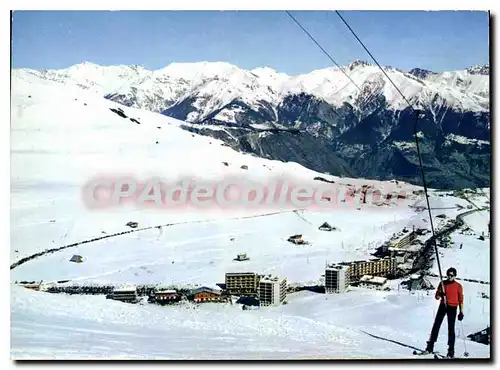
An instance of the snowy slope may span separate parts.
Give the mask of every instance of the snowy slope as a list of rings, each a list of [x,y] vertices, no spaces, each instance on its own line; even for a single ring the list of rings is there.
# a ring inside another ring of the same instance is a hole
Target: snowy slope
[[[425,80],[453,89],[457,89],[465,93],[478,95],[483,97],[488,98],[489,94],[489,80],[487,75],[471,73],[468,69],[461,71],[453,71],[430,75]]]
[[[442,255],[442,269],[446,269],[453,266],[457,269],[459,278],[470,279],[491,282],[490,259],[490,239],[487,238],[483,241],[478,238],[483,234],[487,237],[488,233],[488,224],[490,217],[488,211],[480,211],[467,216],[464,219],[465,225],[469,227],[474,231],[474,235],[465,235],[455,231],[451,236],[452,244],[445,248],[439,250]],[[433,273],[438,274],[438,269],[435,265]],[[462,244],[462,249],[459,248]]]
[[[289,295],[287,305],[252,311],[242,311],[239,305],[205,304],[193,309],[188,306],[164,307],[149,305],[131,305],[107,300],[102,296],[69,296],[32,292],[16,287],[12,287],[12,357],[16,359],[84,359],[88,358],[157,359],[395,359],[414,359],[413,350],[385,340],[374,338],[370,334],[420,348],[424,347],[437,306],[433,296],[420,293],[411,295],[408,291],[374,292],[355,290],[342,295],[325,295],[303,292]],[[464,328],[465,333],[481,330],[489,323],[489,305],[481,306],[481,301],[475,300],[473,305],[466,306]],[[489,358],[489,346],[468,341],[466,346],[471,358]],[[457,328],[456,354],[460,357],[465,350],[461,331]],[[446,331],[443,326],[435,350],[446,351]],[[484,309],[484,315],[474,314]],[[472,287],[465,286],[470,293]]]
[[[289,283],[318,284],[326,261],[335,262],[368,259],[376,247],[403,228],[418,224],[419,218],[410,210],[404,208],[400,210],[371,211],[360,211],[347,209],[330,214],[306,212],[300,215],[290,212],[252,218],[219,220],[215,222],[197,223],[170,226],[161,230],[154,229],[86,244],[36,259],[18,267],[11,272],[11,279],[19,281],[43,280],[47,281],[69,279],[83,282],[119,284],[123,283],[146,284],[163,283],[213,285],[224,281],[225,272],[250,271],[287,276]],[[300,232],[311,244],[307,246],[297,246],[285,241],[289,236]],[[325,220],[339,228],[340,232],[324,232],[317,229]],[[68,261],[74,253],[84,256],[87,262],[77,265]],[[247,253],[251,260],[243,262],[232,261],[238,253]]]
[[[427,215],[407,206],[419,201],[415,195],[392,206],[363,205],[359,208],[346,204],[328,212],[294,211],[289,207],[276,214],[260,209],[201,212],[195,209],[171,212],[139,209],[130,207],[106,211],[91,211],[82,204],[81,185],[96,174],[127,173],[139,178],[158,175],[171,180],[183,175],[212,179],[241,174],[264,182],[274,175],[306,180],[319,176],[333,180],[342,188],[357,188],[366,183],[382,190],[405,191],[408,195],[419,188],[408,184],[332,177],[309,170],[297,164],[272,161],[236,152],[214,139],[192,134],[179,128],[182,122],[148,111],[121,106],[127,116],[138,120],[140,125],[109,111],[120,106],[89,89],[42,79],[32,74],[14,74],[12,93],[11,154],[11,262],[43,250],[126,230],[127,221],[137,221],[141,227],[178,223],[182,224],[132,233],[78,246],[32,260],[11,270],[11,281],[72,279],[76,282],[213,284],[223,281],[225,272],[242,269],[286,275],[290,283],[317,284],[326,262],[367,258],[375,246],[403,228],[424,225]],[[15,358],[199,358],[199,353],[210,354],[210,358],[362,358],[411,357],[411,350],[367,336],[361,330],[421,347],[429,329],[435,302],[432,298],[395,290],[384,293],[353,291],[339,297],[300,293],[289,296],[287,306],[244,312],[236,305],[205,305],[196,309],[119,304],[97,296],[67,296],[33,292],[13,286],[11,291],[12,331],[11,355]],[[489,322],[489,311],[481,306],[483,301],[471,298],[464,324],[467,333],[483,329]],[[489,357],[489,347],[467,342],[467,349],[476,357]],[[301,232],[311,245],[299,247],[286,242],[286,237]],[[325,221],[341,229],[337,232],[321,232],[316,228]],[[248,252],[251,261],[236,263],[232,259],[240,252]],[[85,263],[75,264],[68,261],[73,254],[83,254]],[[451,198],[443,200],[445,206],[460,200]],[[457,340],[457,354],[462,351],[462,344]],[[446,210],[451,218],[457,210]],[[408,321],[408,315],[422,319]],[[439,345],[444,346],[443,335]]]
[[[243,176],[261,183],[271,176],[282,176],[310,181],[320,174],[293,163],[273,161],[239,153],[223,145],[221,141],[189,133],[177,127],[183,123],[161,115],[138,109],[122,107],[129,118],[138,119],[141,125],[121,117],[109,110],[120,105],[74,86],[65,86],[33,77],[14,80],[12,98],[11,148],[12,160],[12,235],[16,253],[11,257],[15,260],[33,252],[79,241],[87,237],[121,231],[127,221],[136,220],[142,225],[156,225],[174,221],[184,221],[217,218],[221,215],[201,213],[197,210],[179,215],[174,213],[128,208],[103,212],[91,212],[82,205],[82,186],[95,175],[102,174],[132,175],[141,181],[155,175],[171,181],[188,176],[197,178],[220,180],[228,176]],[[356,189],[362,184],[370,184],[384,192],[393,190],[410,192],[417,187],[402,183],[397,187],[391,183],[326,176],[344,190],[349,185]],[[240,210],[233,215],[262,213],[262,210]],[[248,170],[241,169],[242,164],[248,166]],[[31,212],[34,206],[39,212]]]

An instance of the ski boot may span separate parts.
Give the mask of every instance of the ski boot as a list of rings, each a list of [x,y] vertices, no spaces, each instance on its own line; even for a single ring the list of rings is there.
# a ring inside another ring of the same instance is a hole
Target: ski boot
[[[424,351],[420,354],[425,355],[434,353],[434,343],[432,342],[427,342],[427,345],[425,351]]]
[[[448,351],[446,357],[447,359],[451,359],[455,358],[454,350],[452,349],[448,349]]]

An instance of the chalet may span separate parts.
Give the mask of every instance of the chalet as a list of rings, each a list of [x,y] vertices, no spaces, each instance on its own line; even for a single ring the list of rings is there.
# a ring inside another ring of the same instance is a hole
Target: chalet
[[[73,255],[69,261],[71,262],[78,263],[82,263],[83,261],[83,257],[80,255]]]
[[[335,227],[333,227],[326,222],[325,222],[317,229],[324,231],[333,231],[338,229]]]
[[[412,291],[417,290],[433,290],[434,288],[427,278],[424,277],[417,274],[412,274],[414,275],[411,275],[409,280],[408,280],[402,283],[407,286],[408,290]]]
[[[359,286],[361,287],[371,289],[382,290],[388,287],[387,282],[387,278],[378,276],[365,275],[360,279]]]
[[[137,303],[139,300],[137,292],[137,288],[134,286],[128,286],[130,287],[126,287],[116,288],[114,289],[110,296],[110,298],[114,300],[118,300],[124,302],[133,303]]]
[[[242,254],[238,254],[236,258],[233,260],[238,261],[244,261],[249,260],[249,258],[246,253],[240,253]]]
[[[488,327],[487,328],[479,332],[468,335],[467,337],[476,342],[488,345],[491,343],[491,329],[492,328]]]
[[[176,290],[159,288],[154,291],[154,300],[156,303],[165,304],[176,302],[180,301],[180,296],[177,292]]]
[[[34,282],[22,282],[19,284],[25,288],[37,291],[39,291],[41,286],[41,282],[38,283]]]
[[[192,300],[197,303],[206,302],[220,302],[223,300],[221,295],[221,291],[217,290],[207,287],[201,287],[196,289],[195,289],[190,292],[189,297]]]
[[[298,235],[293,235],[288,238],[287,241],[292,243],[295,244],[306,244],[306,243],[303,239],[301,234],[296,234]]]

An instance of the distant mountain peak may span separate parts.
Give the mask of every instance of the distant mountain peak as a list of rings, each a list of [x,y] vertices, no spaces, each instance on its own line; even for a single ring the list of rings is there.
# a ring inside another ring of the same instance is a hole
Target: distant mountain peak
[[[410,73],[410,74],[416,77],[423,79],[427,78],[428,76],[437,74],[437,73],[426,69],[418,68],[414,68],[408,72]]]
[[[474,65],[466,69],[469,74],[478,75],[489,75],[489,65],[485,64],[486,65]]]
[[[73,65],[69,68],[89,67],[101,67],[100,65],[87,61],[83,61],[83,62]]]
[[[358,67],[370,66],[371,65],[369,62],[357,59],[355,60],[347,66],[349,70],[352,70]]]
[[[251,72],[255,74],[277,74],[278,72],[274,69],[270,67],[266,66],[262,67],[259,67],[255,68],[250,71]]]

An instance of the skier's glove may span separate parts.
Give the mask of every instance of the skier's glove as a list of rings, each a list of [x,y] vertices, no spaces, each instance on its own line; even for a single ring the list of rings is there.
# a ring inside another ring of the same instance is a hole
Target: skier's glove
[[[445,293],[441,291],[439,291],[438,294],[439,297],[444,298],[445,297]]]
[[[458,315],[458,320],[461,321],[463,320],[464,316],[463,312],[460,312]]]

